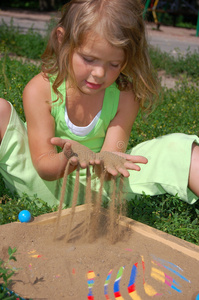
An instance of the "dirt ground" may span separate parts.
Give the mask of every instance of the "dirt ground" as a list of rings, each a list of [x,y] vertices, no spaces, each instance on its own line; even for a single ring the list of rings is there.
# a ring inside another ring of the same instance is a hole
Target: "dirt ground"
[[[17,247],[17,262],[11,262],[11,267],[16,268],[16,274],[13,279],[12,289],[22,297],[37,299],[60,299],[73,300],[96,299],[145,300],[153,298],[172,300],[184,299],[195,300],[199,292],[199,247],[175,238],[172,242],[167,234],[166,239],[166,244],[162,242],[162,237],[157,235],[157,240],[152,239],[150,231],[143,236],[139,231],[133,230],[128,226],[123,226],[115,229],[115,233],[120,228],[120,236],[111,244],[108,228],[108,215],[101,214],[98,228],[94,232],[94,236],[90,240],[86,240],[83,223],[85,211],[81,212],[76,213],[69,241],[65,242],[65,235],[69,217],[62,219],[57,233],[55,236],[55,223],[40,224],[34,225],[40,217],[36,218],[32,224],[18,223],[7,224],[0,227],[0,238],[1,242],[0,257],[6,260],[8,246]],[[189,252],[193,253],[192,257],[188,256]],[[177,240],[177,248],[173,249]],[[181,248],[185,249],[185,253],[181,252]],[[94,231],[91,224],[90,231]]]
[[[146,25],[148,36],[160,36],[164,39],[176,40],[181,41],[186,41],[188,46],[190,44],[198,44],[199,46],[199,37],[196,36],[196,29],[192,29],[186,28],[176,27],[161,25],[158,31],[155,23],[152,22],[148,23],[147,21]]]

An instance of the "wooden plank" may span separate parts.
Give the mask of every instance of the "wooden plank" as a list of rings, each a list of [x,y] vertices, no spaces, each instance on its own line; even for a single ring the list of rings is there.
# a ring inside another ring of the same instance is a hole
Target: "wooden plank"
[[[50,213],[42,215],[41,215],[35,218],[32,222],[28,223],[27,224],[31,226],[34,225],[43,225],[55,223],[57,219],[58,211]],[[62,212],[61,217],[62,219],[69,216],[71,212],[71,208],[66,208],[68,209],[63,209]],[[86,210],[86,205],[80,205],[75,208],[75,213],[79,213]]]
[[[145,237],[149,238],[166,245],[167,246],[173,249],[189,256],[190,257],[195,259],[199,261],[199,246],[196,245],[171,235],[141,223],[125,217],[123,218],[122,216],[122,220],[119,221],[120,225],[124,226],[128,226],[132,231],[132,232],[136,232],[140,234],[144,237]]]

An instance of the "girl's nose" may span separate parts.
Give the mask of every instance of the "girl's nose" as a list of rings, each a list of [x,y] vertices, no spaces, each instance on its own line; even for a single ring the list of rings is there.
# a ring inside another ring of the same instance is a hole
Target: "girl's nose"
[[[105,77],[106,71],[105,66],[94,66],[91,72],[91,75],[94,77],[102,78]]]

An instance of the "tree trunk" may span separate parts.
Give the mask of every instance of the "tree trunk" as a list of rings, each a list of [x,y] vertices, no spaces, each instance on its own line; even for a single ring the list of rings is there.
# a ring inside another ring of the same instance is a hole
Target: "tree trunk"
[[[41,11],[52,10],[55,8],[55,0],[39,0],[39,7]]]

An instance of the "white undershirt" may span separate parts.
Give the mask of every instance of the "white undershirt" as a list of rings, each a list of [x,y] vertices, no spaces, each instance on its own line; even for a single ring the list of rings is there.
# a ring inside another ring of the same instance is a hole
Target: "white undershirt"
[[[73,134],[80,136],[84,136],[90,133],[95,126],[98,121],[99,118],[101,113],[101,109],[91,122],[90,124],[84,127],[77,126],[72,123],[69,118],[67,113],[67,109],[65,107],[65,119],[67,126]]]

